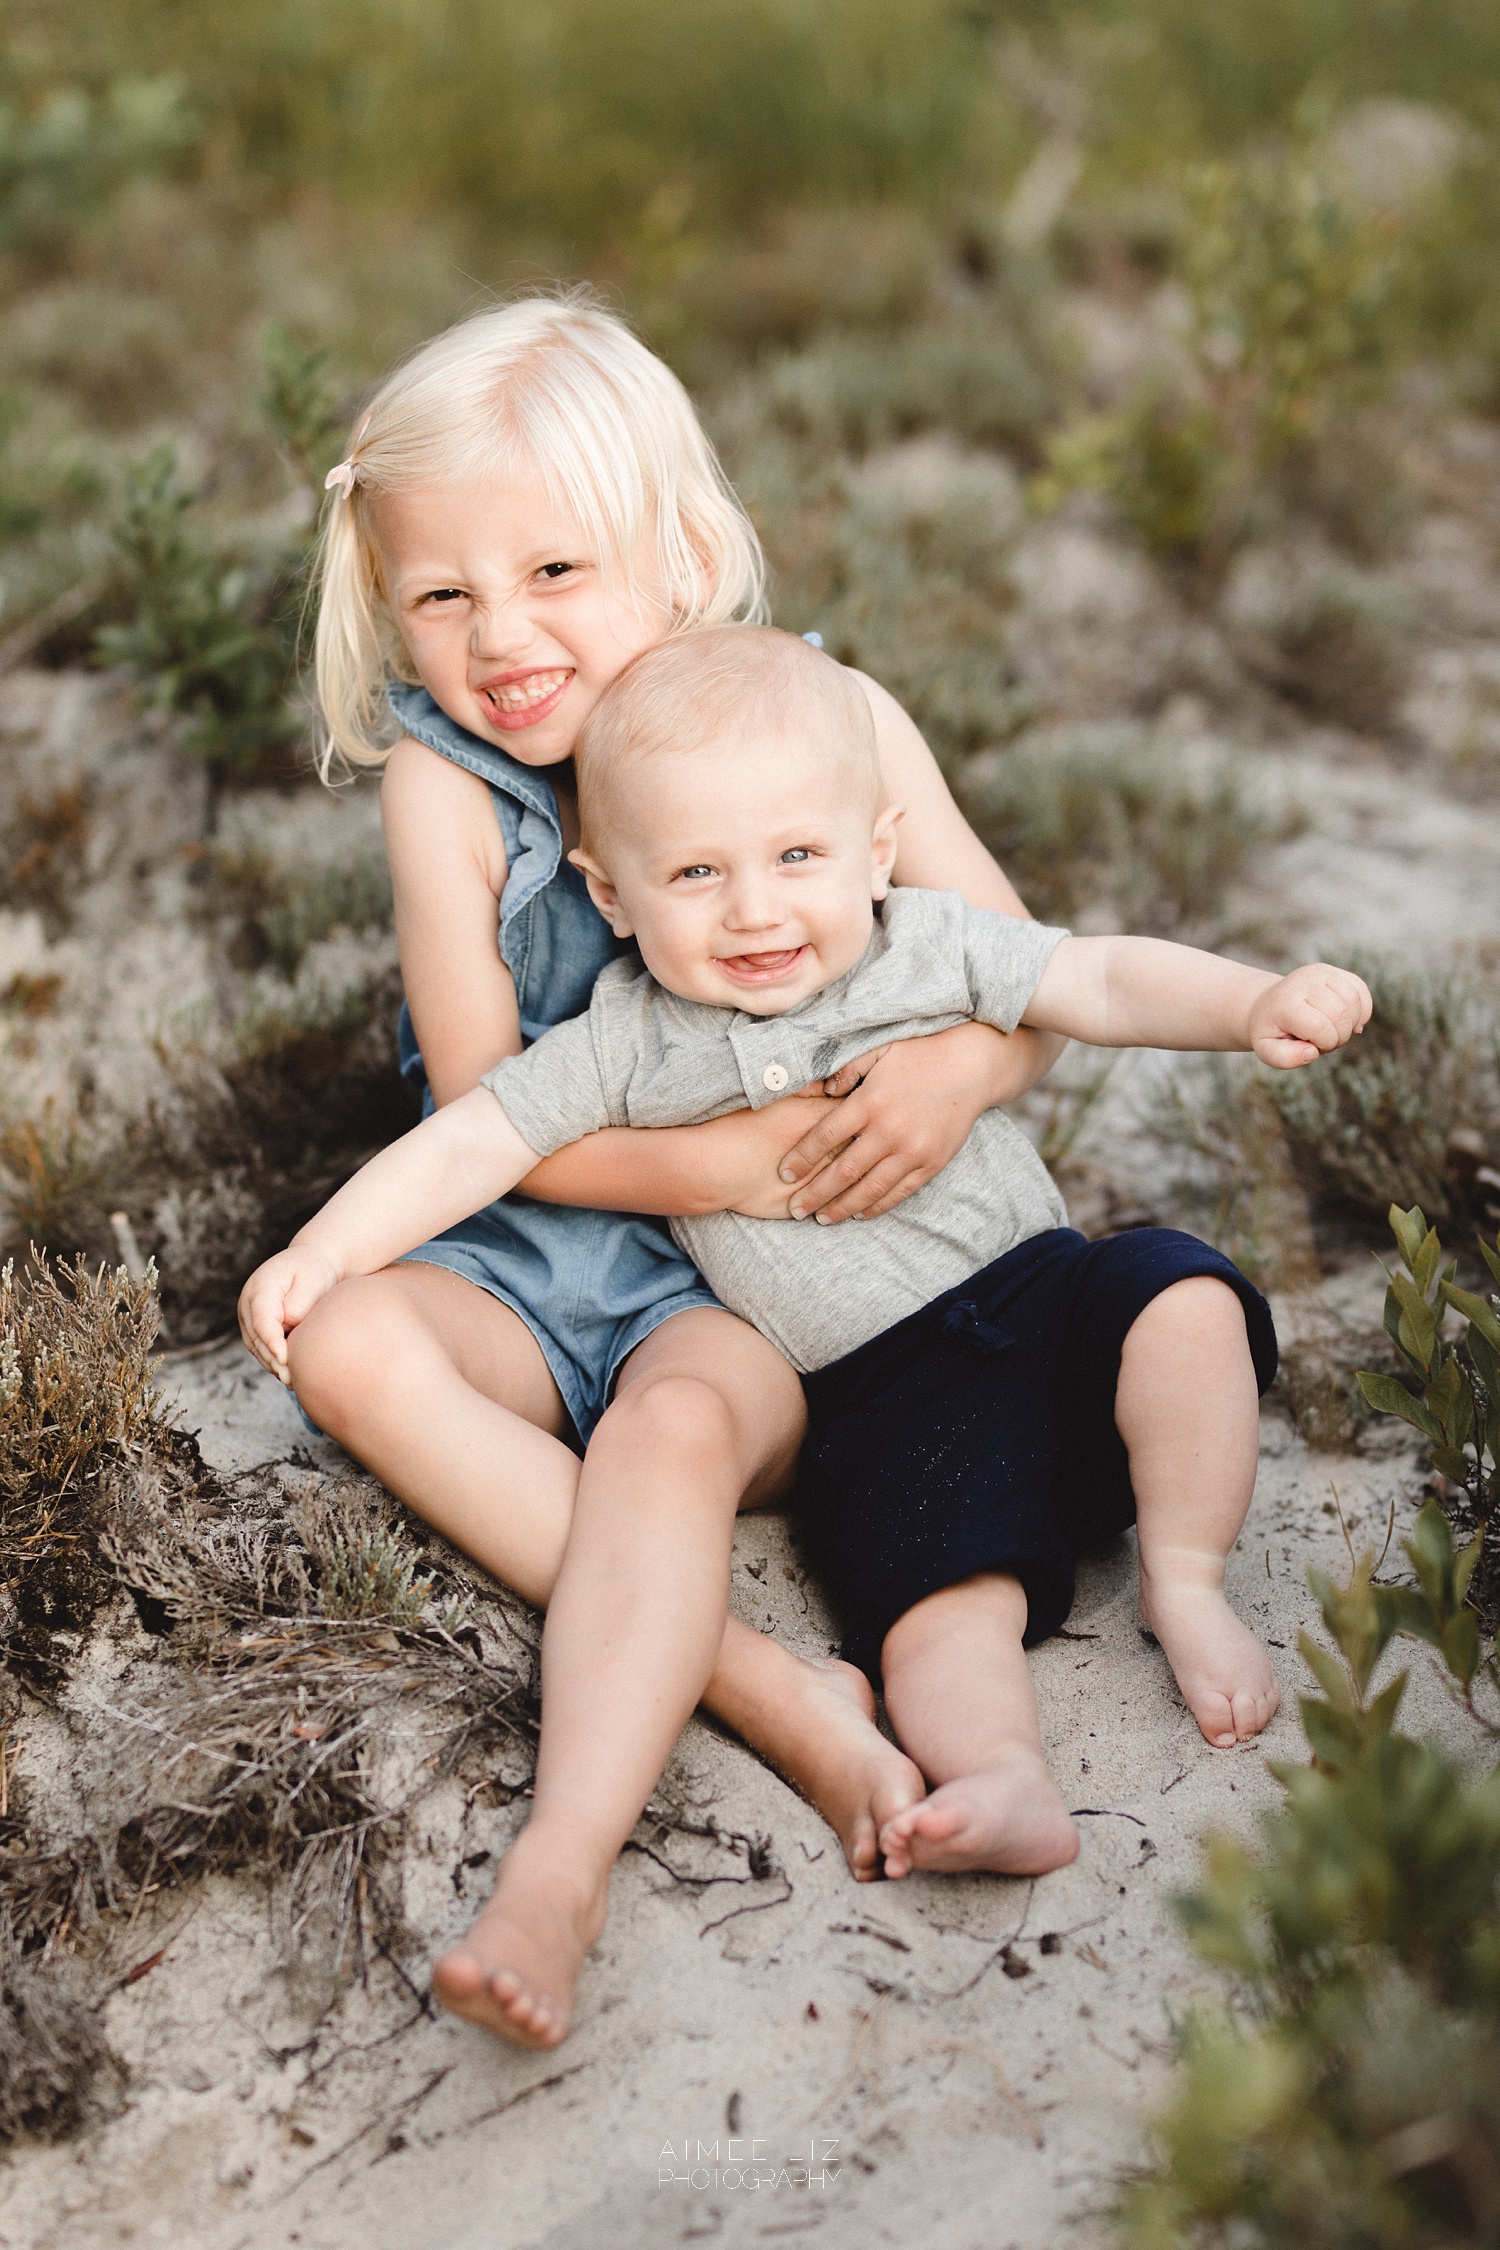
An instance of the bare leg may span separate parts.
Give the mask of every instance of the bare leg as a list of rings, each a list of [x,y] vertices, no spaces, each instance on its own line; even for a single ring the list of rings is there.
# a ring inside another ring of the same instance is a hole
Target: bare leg
[[[1067,1864],[1078,1855],[1078,1837],[1043,1757],[1034,1691],[1022,1644],[1027,1614],[1026,1593],[1013,1577],[984,1574],[943,1590],[905,1612],[886,1636],[881,1660],[887,1707],[898,1738],[934,1786],[933,1795],[897,1813],[879,1832],[887,1876],[899,1878],[914,1868],[950,1872],[982,1870],[1033,1876]]]
[[[433,1988],[446,2005],[523,2045],[554,2046],[568,2030],[578,1969],[603,1924],[610,1872],[715,1664],[724,1631],[733,1522],[742,1494],[785,1469],[801,1437],[801,1386],[765,1340],[726,1314],[704,1311],[681,1317],[648,1366],[637,1368],[594,1434],[581,1474],[573,1521],[543,1636],[543,1721],[531,1820],[503,1862],[496,1893],[467,1938],[436,1964]]]
[[[1242,1528],[1254,1488],[1259,1442],[1258,1397],[1242,1308],[1232,1289],[1209,1275],[1182,1280],[1157,1296],[1138,1318],[1124,1341],[1115,1418],[1127,1448],[1136,1500],[1140,1567],[1140,1614],[1165,1651],[1184,1698],[1209,1743],[1226,1748],[1264,1728],[1279,1706],[1279,1690],[1266,1651],[1229,1607],[1223,1593],[1225,1561]]]
[[[562,1439],[566,1412],[536,1340],[516,1314],[470,1282],[442,1268],[415,1264],[341,1285],[291,1337],[291,1362],[298,1394],[319,1424],[367,1465],[397,1496],[503,1582],[542,1608],[550,1601],[574,1512],[581,1463]],[[814,1664],[731,1618],[704,1699],[709,1708],[787,1774],[837,1830],[854,1874],[868,1880],[876,1873],[876,1830],[889,1814],[921,1792],[920,1775],[873,1726],[874,1700],[862,1675],[846,1664]],[[723,1315],[694,1310],[663,1324],[632,1356],[620,1378],[622,1395],[643,1375],[675,1358],[685,1343],[711,1364],[721,1340],[751,1333]],[[801,1389],[784,1362],[759,1340],[751,1362],[734,1359],[747,1417],[801,1417]],[[802,1432],[799,1419],[754,1478],[747,1504],[768,1498],[789,1470]]]

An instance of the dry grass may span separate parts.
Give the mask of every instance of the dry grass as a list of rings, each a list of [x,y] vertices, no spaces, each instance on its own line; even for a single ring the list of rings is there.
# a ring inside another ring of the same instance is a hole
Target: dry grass
[[[0,2146],[25,2138],[54,2142],[71,2136],[104,2107],[123,2082],[123,2070],[107,2044],[97,2012],[66,1976],[44,1967],[22,1951],[8,1923],[0,1922]]]
[[[10,1612],[5,1635],[6,1663],[39,1686],[54,1682],[60,1670],[53,1637],[85,1624],[112,1590],[113,1578],[100,1562],[95,1543],[102,1482],[119,1465],[172,1455],[171,1415],[155,1386],[149,1356],[157,1333],[158,1311],[153,1284],[133,1282],[123,1270],[89,1270],[83,1262],[56,1268],[41,1256],[22,1274],[9,1263],[0,1274],[0,1560]]]

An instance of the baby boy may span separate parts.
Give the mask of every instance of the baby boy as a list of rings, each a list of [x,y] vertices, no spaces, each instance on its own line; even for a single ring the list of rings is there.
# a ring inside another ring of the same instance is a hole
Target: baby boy
[[[882,1682],[893,1730],[932,1788],[881,1831],[885,1867],[1042,1872],[1075,1856],[1077,1836],[1044,1761],[1024,1650],[1067,1617],[1078,1551],[1137,1524],[1141,1610],[1207,1740],[1226,1747],[1266,1725],[1279,1698],[1267,1655],[1224,1601],[1224,1569],[1254,1489],[1258,1397],[1275,1371],[1275,1341],[1266,1304],[1229,1262],[1196,1239],[1157,1228],[1090,1243],[1069,1228],[1057,1189],[1018,1127],[991,1111],[946,1170],[885,1217],[835,1228],[720,1213],[671,1222],[723,1304],[767,1335],[803,1375],[811,1420],[798,1494],[808,1541],[845,1624],[847,1652]],[[883,801],[867,699],[838,664],[787,634],[735,625],[672,639],[639,658],[600,700],[577,750],[584,870],[599,911],[640,953],[604,970],[587,1014],[557,1028],[375,1159],[247,1287],[243,1323],[257,1355],[285,1377],[287,1329],[345,1274],[372,1271],[513,1187],[547,1153],[607,1125],[677,1126],[776,1101],[879,1046],[978,1018],[1008,1032],[1022,1022],[1094,1045],[1246,1050],[1289,1070],[1342,1045],[1368,1021],[1370,994],[1355,975],[1318,964],[1281,977],[1150,938],[1085,937],[969,907],[958,894],[889,888],[900,808]]]

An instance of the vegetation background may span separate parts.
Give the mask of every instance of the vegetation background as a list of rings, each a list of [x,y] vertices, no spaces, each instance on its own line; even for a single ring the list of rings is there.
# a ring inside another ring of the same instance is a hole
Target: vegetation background
[[[394,1068],[395,953],[372,790],[313,782],[302,656],[306,557],[326,471],[378,375],[436,328],[517,288],[587,280],[624,311],[690,385],[768,544],[777,619],[881,677],[914,711],[968,810],[1040,914],[1199,938],[1281,961],[1323,931],[1359,938],[1379,1013],[1358,1051],[1294,1082],[1216,1063],[1134,1089],[1076,1063],[1028,1109],[1088,1231],[1165,1218],[1213,1235],[1276,1295],[1288,1344],[1280,1397],[1301,1441],[1340,1450],[1372,1444],[1369,1402],[1432,1372],[1354,1276],[1397,1202],[1440,1224],[1469,1308],[1490,1302],[1472,1236],[1500,1218],[1500,897],[1493,797],[1500,768],[1500,11],[1485,0],[263,0],[9,0],[0,63],[0,1079],[0,1241],[158,1269],[168,1345],[190,1349],[224,1331],[242,1273],[410,1112]],[[1326,1674],[1367,1822],[1425,1819],[1426,1785],[1457,1806],[1473,1989],[1402,1936],[1366,1994],[1351,1968],[1376,1921],[1339,1916],[1335,1984],[1317,1988],[1306,1931],[1276,1951],[1241,1861],[1225,1862],[1197,1909],[1264,2040],[1202,2043],[1130,2221],[1141,2240],[1292,2242],[1322,2196],[1331,2241],[1495,2240],[1500,2210],[1493,2102],[1463,2107],[1495,2042],[1494,1805],[1398,1751],[1349,1605],[1323,1604],[1355,1685]],[[356,1567],[311,1499],[266,1507],[269,1562],[199,1565],[137,1494],[136,1546],[102,1543],[91,1515],[138,1407],[103,1429],[109,1320],[128,1318],[131,1402],[146,1366],[140,1298],[88,1297],[87,1352],[55,1288],[27,1309],[9,1284],[0,1390],[8,1665],[31,1697],[63,1693],[81,1633],[126,1580],[191,1626],[173,1645],[192,1707],[192,1653],[285,1582],[289,1648],[342,1631],[349,1666],[422,1614],[427,1582],[377,1502]],[[0,2010],[0,2127],[70,2131],[108,2052],[14,1968]],[[313,1751],[272,1731],[263,1770],[179,1849],[186,1869],[287,1865],[328,1840],[276,1810]],[[25,1960],[168,1832],[143,1797],[109,1846],[51,1856],[9,1907]],[[1496,1454],[1481,1317],[1470,1415],[1431,1488],[1477,1556],[1431,1614],[1500,1585],[1484,1496]],[[1323,2098],[1382,2024],[1421,2019],[1442,2052],[1447,2126],[1427,2132],[1411,2072]],[[357,1734],[363,1674],[342,1671],[336,1810],[385,1833]],[[43,1400],[80,1463],[68,1514],[35,1462]],[[1327,1806],[1303,1790],[1281,1844],[1295,1890]],[[165,1491],[213,1495],[140,1407]],[[446,1607],[412,1679],[458,1679],[462,1652]],[[9,1779],[0,1732],[0,1837],[41,1849]],[[347,1922],[366,1864],[348,1856],[324,1885]],[[1243,2135],[1235,2090],[1253,2064],[1269,2090]],[[45,2016],[50,2060],[34,2080],[14,2060]],[[1386,891],[1370,897],[1369,823],[1384,822]],[[1358,1879],[1378,1892],[1396,1844],[1382,1831]],[[251,1726],[228,1686],[224,1740]]]

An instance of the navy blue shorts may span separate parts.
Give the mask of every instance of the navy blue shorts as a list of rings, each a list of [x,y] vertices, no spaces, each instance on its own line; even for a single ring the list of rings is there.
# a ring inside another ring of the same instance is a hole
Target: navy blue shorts
[[[799,1466],[798,1504],[804,1543],[843,1624],[844,1654],[878,1684],[881,1647],[887,1631],[915,1602],[979,1572],[1002,1572],[1020,1579],[1028,1599],[1027,1645],[1044,1640],[1064,1623],[1073,1601],[1077,1555],[1117,1537],[1136,1517],[1126,1452],[1114,1421],[1115,1396],[1123,1339],[1152,1298],[1182,1279],[1204,1275],[1223,1281],[1241,1300],[1259,1388],[1264,1394],[1277,1370],[1277,1342],[1267,1301],[1219,1251],[1187,1234],[1152,1227],[1091,1242],[1071,1228],[1038,1235],[842,1359],[804,1377],[810,1425]]]

